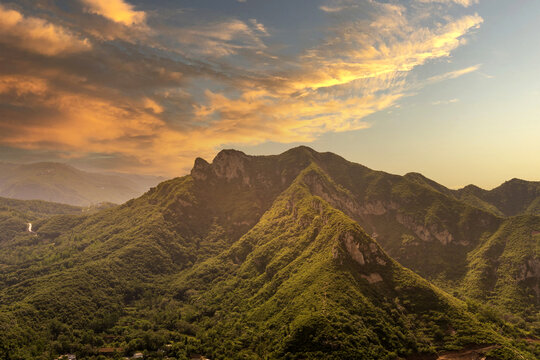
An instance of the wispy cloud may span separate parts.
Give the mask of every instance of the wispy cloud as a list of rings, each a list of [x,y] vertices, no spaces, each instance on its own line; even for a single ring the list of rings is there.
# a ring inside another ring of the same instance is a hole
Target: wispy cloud
[[[454,99],[444,100],[440,100],[434,101],[433,100],[432,105],[446,105],[459,102],[460,100],[457,98],[452,98]]]
[[[328,13],[333,13],[342,11],[346,7],[340,6],[332,6],[322,5],[318,8],[321,10]]]
[[[457,70],[448,72],[443,74],[441,74],[428,78],[428,82],[432,83],[452,79],[454,79],[467,74],[478,71],[481,67],[481,63],[476,65]]]
[[[422,3],[431,3],[450,4],[457,4],[466,7],[468,7],[475,4],[478,4],[479,0],[416,0]]]
[[[260,50],[266,47],[261,37],[268,35],[265,26],[252,18],[249,23],[236,19],[227,19],[227,20],[176,29],[174,32],[177,36],[176,41],[182,48],[178,50],[185,54],[200,54],[220,57],[235,54],[242,50]]]

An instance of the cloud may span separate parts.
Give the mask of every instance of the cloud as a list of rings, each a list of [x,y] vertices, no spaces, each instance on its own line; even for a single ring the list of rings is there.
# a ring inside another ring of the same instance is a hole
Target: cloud
[[[144,23],[146,16],[145,12],[141,11],[135,11],[132,5],[122,0],[81,0],[87,7],[87,11],[90,13],[100,15],[115,22],[128,26],[136,25]]]
[[[25,17],[23,14],[16,10],[9,9],[0,4],[0,42],[7,45],[17,47],[26,51],[48,56],[62,55],[84,51],[91,49],[91,42],[87,39],[78,37],[68,30],[60,26],[36,17]]]
[[[454,99],[444,100],[440,100],[434,101],[433,100],[432,105],[446,105],[459,102],[460,100],[456,98],[452,98]]]
[[[130,153],[130,148],[142,146],[127,140],[137,138],[151,138],[157,129],[163,126],[164,122],[127,99],[116,98],[109,100],[85,94],[68,92],[54,87],[46,79],[26,77],[21,78],[11,77],[0,77],[0,93],[7,94],[11,92],[13,96],[25,101],[11,101],[15,109],[8,120],[0,123],[0,141],[4,144],[27,149],[52,147],[57,150],[84,151],[113,151],[123,147]],[[37,114],[23,110],[29,106],[33,109],[41,109]],[[21,113],[25,116],[17,118]],[[148,103],[143,103],[145,108]],[[150,102],[150,105],[158,105]]]
[[[249,19],[250,22],[254,28],[255,29],[266,36],[270,35],[269,34],[267,30],[263,24],[259,22],[255,19]]]
[[[9,57],[0,57],[0,145],[33,153],[38,150],[71,159],[125,167],[121,170],[176,175],[190,167],[194,156],[210,156],[221,146],[228,144],[258,144],[266,141],[287,142],[308,142],[327,132],[341,132],[368,128],[371,124],[366,119],[370,114],[397,106],[400,99],[433,81],[444,81],[478,69],[473,67],[434,76],[426,81],[416,81],[410,75],[412,70],[430,61],[449,57],[455,49],[466,43],[466,36],[480,26],[482,18],[474,13],[454,18],[429,5],[406,6],[372,1],[333,1],[325,5],[333,8],[342,7],[348,11],[334,11],[322,28],[321,41],[308,47],[276,45],[275,28],[270,31],[259,19],[209,15],[197,17],[190,9],[170,15],[163,12],[144,13],[123,2],[101,2],[85,0],[85,8],[66,16],[61,9],[48,8],[48,13],[55,13],[72,41],[84,41],[72,34],[84,34],[92,44],[86,51],[71,52],[69,57],[50,57],[44,62],[41,56],[31,55],[17,43],[0,38],[0,53],[10,53]],[[118,9],[110,4],[123,4],[120,8],[135,16],[116,16]],[[99,16],[88,15],[92,4],[100,4]],[[141,26],[148,27],[143,33],[136,30]]]
[[[199,55],[214,57],[218,58],[237,54],[239,52],[264,50],[266,47],[262,38],[269,35],[263,24],[254,19],[250,19],[248,23],[237,19],[229,19],[211,22],[205,24],[182,27],[172,30],[175,41],[179,48],[179,52],[188,56]]]
[[[313,89],[332,87],[378,79],[385,83],[425,63],[430,60],[449,56],[452,50],[464,43],[463,36],[473,29],[477,28],[482,22],[482,18],[477,15],[467,16],[433,28],[412,26],[401,18],[401,9],[397,7],[387,7],[385,15],[379,16],[369,23],[369,26],[355,23],[337,32],[330,42],[319,48],[312,51],[305,57],[306,61],[303,66],[309,70],[301,78],[292,80],[292,86],[296,89],[300,90],[308,88]],[[459,76],[477,69],[478,66],[439,76],[440,80]],[[371,30],[373,34],[367,35],[364,29]],[[357,32],[350,31],[350,27],[357,27]],[[385,35],[387,31],[391,31],[391,35]],[[371,81],[371,86],[377,85]],[[374,33],[373,28],[378,29]]]
[[[332,7],[330,6],[322,5],[318,8],[321,10],[328,13],[340,12],[340,11],[344,10],[345,7],[339,6]]]
[[[144,105],[144,108],[147,109],[151,110],[153,113],[158,114],[162,113],[164,110],[164,108],[153,100],[149,98],[145,98],[143,101]]]
[[[430,83],[438,82],[446,80],[458,78],[459,77],[470,73],[475,72],[480,69],[481,65],[482,64],[478,64],[476,65],[461,69],[430,77],[427,81]]]
[[[475,4],[478,4],[479,0],[417,0],[418,2],[425,3],[430,3],[451,4],[457,4],[466,7],[468,7]]]

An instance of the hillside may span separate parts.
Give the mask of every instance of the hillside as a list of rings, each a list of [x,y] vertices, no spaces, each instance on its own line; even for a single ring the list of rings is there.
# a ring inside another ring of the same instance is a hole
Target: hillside
[[[455,194],[458,198],[469,201],[480,201],[486,203],[495,208],[501,214],[505,216],[512,216],[525,214],[536,215],[540,215],[540,181],[535,182],[516,179],[512,179],[493,189],[488,191],[470,185],[455,192]]]
[[[469,185],[461,189],[453,190],[447,188],[417,173],[409,173],[404,176],[410,180],[423,185],[447,195],[454,197],[470,205],[489,211],[498,216],[506,217],[520,215],[540,215],[540,181],[529,181],[518,179],[512,179],[491,190],[485,190],[473,185]]]
[[[306,358],[391,359],[416,353],[426,353],[457,348],[469,343],[498,343],[504,340],[496,334],[497,326],[485,327],[468,311],[466,305],[446,294],[389,258],[381,248],[350,218],[310,192],[310,185],[319,184],[324,187],[336,186],[317,166],[313,165],[305,170],[286,191],[282,193],[257,224],[227,251],[196,266],[176,280],[179,296],[188,301],[200,315],[196,325],[204,330],[200,346],[213,358],[258,357],[281,358]],[[230,341],[239,338],[240,342]]]
[[[13,239],[18,235],[28,231],[28,224],[35,221],[56,215],[77,214],[81,214],[85,209],[69,205],[47,202],[38,200],[26,201],[4,198],[0,198],[0,244]]]
[[[211,163],[198,158],[190,175],[163,182],[143,195],[120,206],[77,215],[69,213],[35,221],[35,235],[23,230],[4,245],[0,254],[0,349],[14,358],[43,359],[74,351],[81,359],[98,355],[101,347],[121,348],[124,355],[144,350],[148,356],[158,358],[158,349],[180,360],[198,352],[217,359],[347,358],[370,359],[405,357],[458,349],[471,344],[496,344],[498,352],[510,358],[534,359],[540,349],[518,339],[532,335],[538,303],[515,309],[515,314],[527,313],[521,329],[504,321],[493,309],[468,299],[486,300],[508,312],[527,298],[512,295],[532,296],[538,276],[534,269],[539,253],[530,254],[536,240],[537,217],[531,215],[522,221],[500,217],[412,180],[363,167],[331,154],[300,147],[276,156],[249,156],[234,150],[221,151]],[[494,287],[478,292],[472,291],[483,267],[481,261],[510,236],[513,240],[490,266],[497,274]],[[529,264],[524,278],[508,276],[506,264],[518,267]],[[448,291],[444,291],[427,280],[434,280]]]
[[[159,182],[161,178],[155,177],[141,176],[126,174],[104,174],[82,171],[65,164],[48,162],[18,165],[14,164],[0,163],[0,196],[24,200],[43,200],[53,202],[64,203],[79,206],[87,206],[103,202],[121,203],[140,195]]]

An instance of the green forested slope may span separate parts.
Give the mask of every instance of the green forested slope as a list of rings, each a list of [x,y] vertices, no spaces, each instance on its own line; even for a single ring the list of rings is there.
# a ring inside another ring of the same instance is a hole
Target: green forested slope
[[[319,197],[313,195],[309,189],[314,183],[330,189],[337,186],[315,165],[305,170],[287,191],[281,195],[259,223],[228,250],[182,274],[174,283],[181,298],[188,301],[199,315],[198,327],[202,333],[201,348],[213,358],[236,358],[389,359],[412,354],[459,348],[470,343],[507,343],[498,333],[501,329],[494,323],[482,324],[469,312],[466,304],[450,296],[392,260],[354,221]]]
[[[78,214],[82,213],[83,209],[78,207],[67,205],[36,200],[30,201],[26,201],[3,198],[0,197],[0,246],[7,241],[12,239],[18,235],[23,234],[28,231],[28,223],[55,215],[68,214]]]
[[[538,235],[523,236],[537,232],[535,216],[513,221],[471,205],[413,179],[374,171],[329,153],[318,153],[303,146],[276,156],[251,157],[234,150],[221,151],[211,164],[198,158],[190,175],[161,183],[147,193],[120,206],[77,215],[65,214],[35,221],[35,235],[22,230],[2,245],[0,255],[0,349],[14,358],[47,359],[61,353],[76,352],[82,358],[95,357],[100,346],[120,347],[126,356],[140,349],[159,359],[158,348],[179,359],[197,352],[217,358],[344,358],[393,358],[414,353],[455,349],[471,343],[498,343],[509,353],[534,358],[533,351],[511,339],[535,335],[528,330],[534,323],[538,304],[516,307],[533,294],[538,275],[533,270],[539,253],[528,254]],[[488,301],[508,312],[529,314],[519,330],[503,321],[499,315],[467,297]],[[478,292],[473,291],[487,266],[498,274],[494,287]],[[531,265],[522,278],[505,276],[509,267],[498,267],[506,262],[516,269]],[[483,259],[510,237],[514,240],[493,262]],[[446,293],[401,265],[445,287]]]

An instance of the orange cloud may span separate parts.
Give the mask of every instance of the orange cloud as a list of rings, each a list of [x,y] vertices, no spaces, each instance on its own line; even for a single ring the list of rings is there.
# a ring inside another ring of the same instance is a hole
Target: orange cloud
[[[39,148],[41,143],[51,143],[66,149],[82,149],[95,151],[99,148],[110,150],[119,150],[118,144],[108,148],[102,145],[110,141],[118,142],[123,138],[132,138],[140,136],[152,136],[156,130],[163,126],[163,121],[140,109],[129,108],[125,103],[121,104],[87,95],[69,93],[50,87],[45,79],[31,78],[2,77],[0,81],[0,93],[14,89],[19,97],[31,94],[39,96],[32,106],[47,109],[55,109],[55,121],[30,122],[26,124],[1,123],[3,127],[17,126],[19,135],[2,139],[3,143],[24,148]],[[16,82],[16,86],[11,85]]]
[[[346,40],[349,44],[349,49],[344,49],[338,52],[338,58],[330,56],[326,49],[312,51],[307,59],[306,66],[313,69],[291,85],[298,90],[307,88],[316,89],[347,84],[357,80],[373,78],[381,78],[389,74],[395,74],[399,72],[407,72],[431,59],[449,56],[452,50],[464,43],[463,36],[480,25],[483,20],[477,15],[464,17],[435,29],[410,27],[402,24],[400,30],[394,29],[399,37],[383,38],[376,36],[366,37],[364,33],[348,34]],[[395,22],[388,22],[380,18],[371,25],[378,27],[394,26]],[[330,48],[334,51],[339,44],[332,44]]]
[[[0,4],[0,42],[6,44],[20,48],[24,50],[49,56],[66,54],[90,50],[91,48],[90,40],[79,38],[66,29],[60,26],[52,24],[42,19],[34,17],[26,17],[18,11],[9,9]]]
[[[46,82],[43,80],[30,77],[22,76],[5,76],[0,78],[0,94],[4,94],[13,93],[18,97],[23,97],[24,95],[31,94],[41,96],[45,94],[48,89]]]
[[[136,25],[144,23],[146,16],[145,12],[141,11],[135,11],[132,5],[121,0],[81,0],[87,7],[87,12],[99,15],[115,22],[128,26]]]
[[[30,108],[33,119],[19,122],[6,117],[24,112],[3,114],[6,121],[0,122],[0,143],[17,148],[63,150],[75,157],[91,153],[119,154],[145,165],[143,169],[131,169],[127,167],[121,170],[176,174],[192,165],[193,156],[211,156],[217,147],[227,144],[258,144],[266,141],[287,142],[309,142],[324,133],[357,130],[369,127],[366,116],[391,107],[404,96],[429,82],[414,84],[407,76],[415,68],[431,60],[448,57],[452,51],[465,43],[464,36],[481,25],[482,17],[472,15],[427,24],[402,6],[369,2],[376,9],[368,16],[360,17],[352,16],[330,28],[327,39],[323,43],[296,56],[274,56],[276,61],[250,67],[251,61],[261,52],[270,51],[264,41],[269,34],[264,25],[254,20],[247,22],[234,19],[181,29],[182,36],[170,41],[182,48],[172,50],[174,60],[154,56],[129,58],[119,51],[101,54],[107,62],[96,71],[94,59],[84,63],[92,70],[82,74],[77,73],[83,65],[70,68],[75,74],[68,73],[63,63],[53,69],[40,69],[40,63],[27,74],[0,75],[0,92],[10,105]],[[121,1],[83,0],[90,10],[121,24],[130,26],[144,22],[144,13]],[[441,80],[459,76],[476,69],[472,67],[439,76]],[[191,55],[186,65],[178,61],[178,53]],[[3,21],[18,24],[21,20]],[[160,50],[166,51],[166,45],[160,45]],[[109,23],[125,30],[132,29]]]

